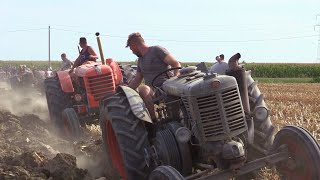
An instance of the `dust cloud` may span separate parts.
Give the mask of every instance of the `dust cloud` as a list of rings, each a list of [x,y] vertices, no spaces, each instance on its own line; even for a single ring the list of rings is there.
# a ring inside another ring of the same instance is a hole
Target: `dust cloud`
[[[47,179],[51,177],[59,179],[61,172],[65,170],[69,174],[64,174],[64,178],[68,177],[78,179],[94,179],[103,177],[107,174],[106,169],[102,139],[99,125],[91,125],[83,128],[83,136],[76,141],[69,141],[65,139],[53,125],[50,121],[47,106],[46,97],[35,89],[24,89],[12,90],[9,84],[5,82],[0,82],[0,133],[0,149],[3,151],[0,154],[0,164],[6,164],[4,169],[0,169],[0,179],[14,179],[23,177],[27,179],[31,179],[35,178],[42,179]],[[66,164],[57,169],[56,164]],[[17,165],[17,160],[19,169],[14,169]],[[32,158],[32,162],[28,161]],[[39,166],[41,170],[39,173]]]
[[[44,94],[42,94],[34,89],[24,89],[12,90],[9,84],[5,82],[1,82],[0,85],[0,109],[8,110],[9,111],[13,114],[18,115],[16,116],[21,116],[25,114],[33,114],[38,116],[43,120],[49,120],[46,98]]]

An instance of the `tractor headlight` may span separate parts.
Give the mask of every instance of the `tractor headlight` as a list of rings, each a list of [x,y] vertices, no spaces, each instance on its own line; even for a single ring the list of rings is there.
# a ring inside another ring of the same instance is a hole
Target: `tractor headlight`
[[[82,96],[80,94],[76,94],[74,97],[74,98],[77,102],[81,102],[82,100]]]
[[[254,110],[253,114],[255,119],[259,121],[263,121],[267,119],[269,114],[269,111],[266,107],[262,106],[257,106]]]

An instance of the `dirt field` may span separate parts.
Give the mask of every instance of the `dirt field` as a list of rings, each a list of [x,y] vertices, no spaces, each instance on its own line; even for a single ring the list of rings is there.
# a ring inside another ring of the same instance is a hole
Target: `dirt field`
[[[7,84],[2,82],[0,85],[1,90],[0,99],[0,175],[0,179],[47,179],[51,177],[54,179],[95,179],[103,176],[103,161],[101,136],[100,131],[100,127],[92,125],[85,130],[86,137],[77,142],[73,142],[67,141],[58,136],[52,125],[49,121],[46,100],[44,96],[33,90],[27,91],[11,91]]]
[[[103,163],[102,144],[99,126],[91,126],[85,131],[87,135],[82,141],[76,142],[69,142],[58,136],[57,136],[48,119],[45,97],[35,92],[12,92],[7,90],[6,84],[0,84],[1,92],[0,99],[0,179],[87,179],[94,179],[103,177],[105,169]],[[264,95],[268,106],[272,114],[272,121],[278,129],[285,125],[290,124],[299,125],[307,128],[320,142],[320,96],[318,91],[320,84],[259,84],[260,89]],[[259,174],[258,179],[278,179],[277,173],[270,169],[264,169]]]

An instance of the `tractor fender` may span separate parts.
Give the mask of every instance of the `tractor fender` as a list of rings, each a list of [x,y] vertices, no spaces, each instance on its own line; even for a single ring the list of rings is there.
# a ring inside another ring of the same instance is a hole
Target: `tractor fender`
[[[61,87],[62,91],[68,93],[70,93],[74,92],[74,89],[71,78],[68,71],[58,71],[57,74]]]
[[[141,120],[151,123],[152,123],[152,120],[147,108],[144,102],[137,92],[131,88],[130,88],[126,86],[118,86],[117,88],[117,92],[122,91],[124,92],[127,98],[130,105],[132,111],[135,116]]]

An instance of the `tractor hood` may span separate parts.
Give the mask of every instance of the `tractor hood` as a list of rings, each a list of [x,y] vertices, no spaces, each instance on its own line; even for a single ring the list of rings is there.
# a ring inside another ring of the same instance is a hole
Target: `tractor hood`
[[[193,96],[204,95],[206,94],[233,86],[235,86],[237,83],[235,78],[231,76],[221,75],[215,74],[217,73],[211,74],[206,74],[195,70],[191,72],[185,72],[179,76],[166,80],[163,84],[163,90],[170,95],[181,97],[179,96]]]
[[[75,72],[76,76],[85,78],[86,77],[92,77],[99,76],[105,74],[112,74],[115,84],[118,85],[122,80],[122,74],[118,64],[111,59],[106,59],[108,60],[108,64],[107,65],[103,65],[101,62],[97,62],[89,61],[82,65],[76,68]]]
[[[101,63],[89,61],[87,63],[80,66],[76,68],[75,74],[79,77],[85,77],[96,76],[98,75],[112,72],[112,70],[109,66],[103,65]]]

